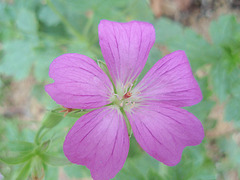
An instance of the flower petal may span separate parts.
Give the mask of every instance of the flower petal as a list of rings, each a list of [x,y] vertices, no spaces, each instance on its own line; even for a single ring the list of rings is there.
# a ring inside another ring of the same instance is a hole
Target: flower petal
[[[181,155],[183,150],[186,146],[194,146],[200,144],[204,136],[204,131],[201,123],[194,115],[183,109],[164,104],[159,105],[160,104],[154,104],[142,106],[135,108],[131,112],[127,112],[127,117],[128,117],[135,137],[137,141],[144,150],[151,156],[169,166],[173,166],[179,163],[181,159]]]
[[[69,108],[84,109],[88,109],[100,107],[109,103],[109,99],[113,91],[112,83],[107,76],[99,67],[94,61],[86,56],[78,54],[65,54],[60,56],[53,61],[50,66],[49,76],[56,82],[45,86],[45,89],[50,96],[59,104],[63,105],[65,107]]]
[[[202,97],[201,89],[200,88],[192,73],[191,68],[186,55],[184,51],[178,50],[164,57],[157,62],[150,70],[136,87],[134,91],[142,93],[138,96],[145,100],[169,104],[178,107],[190,106],[198,103],[201,101]]]
[[[126,125],[122,115],[120,111],[114,108],[109,106],[95,110],[81,117],[74,125],[66,137],[63,147],[64,152],[67,158],[73,163],[85,165],[90,169],[92,176],[94,180],[107,180],[114,177],[120,170],[123,166],[128,154],[129,146],[129,139]]]
[[[153,45],[155,41],[155,32],[154,27],[150,24],[145,22],[133,21],[126,23],[120,23],[102,20],[99,25],[99,30],[98,28],[99,36],[99,41],[103,55],[110,73],[115,83],[121,83],[125,85],[133,82],[142,70],[147,60],[149,52]]]

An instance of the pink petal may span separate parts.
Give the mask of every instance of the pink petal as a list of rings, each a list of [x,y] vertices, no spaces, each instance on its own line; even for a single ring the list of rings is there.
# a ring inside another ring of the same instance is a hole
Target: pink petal
[[[120,111],[112,107],[108,106],[108,107],[101,108],[93,111],[81,117],[74,125],[66,137],[63,147],[64,152],[67,158],[73,163],[84,165],[90,169],[92,176],[94,180],[107,180],[114,177],[120,170],[123,166],[128,154],[129,146],[129,141],[127,129],[125,122],[122,115]]]
[[[133,21],[126,23],[120,23],[102,20],[99,25],[99,30],[98,28],[99,36],[99,41],[103,55],[109,70],[114,82],[119,82],[124,85],[135,80],[142,70],[147,60],[149,52],[153,45],[155,41],[155,32],[154,28],[151,24],[144,22]]]
[[[51,63],[50,68],[49,75],[55,82],[46,86],[45,85],[45,89],[50,96],[58,103],[68,108],[85,109],[97,108],[110,103],[109,100],[110,97],[113,92],[113,88],[111,82],[107,76],[99,67],[94,61],[86,56],[78,54],[65,54],[58,57]]]
[[[201,101],[202,97],[201,89],[200,88],[192,73],[190,65],[186,55],[184,51],[178,50],[164,57],[157,62],[150,70],[136,87],[135,90],[137,92],[141,92],[140,97],[145,100],[169,104],[175,106],[179,107],[190,106],[198,103]]]
[[[185,110],[180,108],[162,104],[158,103],[159,104],[154,104],[142,106],[133,109],[133,111],[127,113],[134,135],[137,141],[144,150],[151,156],[169,166],[174,166],[180,162],[183,149],[187,146],[193,146],[197,145],[201,143],[204,136],[204,131],[201,122],[192,114]]]

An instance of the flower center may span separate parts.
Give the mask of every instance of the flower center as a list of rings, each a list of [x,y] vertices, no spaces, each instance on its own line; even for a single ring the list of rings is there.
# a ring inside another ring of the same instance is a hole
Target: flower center
[[[120,108],[122,108],[127,111],[129,111],[134,107],[136,107],[139,101],[139,99],[136,92],[135,94],[133,90],[132,92],[132,84],[128,85],[124,85],[126,86],[121,85],[121,86],[118,85],[116,89],[117,90],[117,94],[114,94],[111,99],[111,100],[113,103],[115,105]]]

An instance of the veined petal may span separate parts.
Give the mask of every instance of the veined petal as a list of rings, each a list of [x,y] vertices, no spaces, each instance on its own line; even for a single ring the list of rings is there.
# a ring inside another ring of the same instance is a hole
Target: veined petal
[[[110,73],[115,83],[120,83],[123,85],[133,82],[142,70],[147,60],[149,52],[153,45],[155,41],[155,32],[154,27],[150,24],[145,22],[133,21],[126,23],[110,22],[112,21],[102,20],[99,25],[98,29],[99,35],[99,41],[103,55]]]
[[[179,107],[190,106],[198,103],[201,101],[202,97],[201,89],[200,88],[192,73],[191,68],[186,55],[184,51],[178,50],[164,57],[157,62],[150,70],[141,81],[133,90],[137,92],[141,92],[139,96],[144,100],[165,103],[175,106]]]
[[[123,166],[128,154],[129,146],[129,139],[126,125],[122,115],[120,111],[114,108],[109,106],[95,110],[81,117],[74,125],[71,129],[66,137],[63,147],[64,152],[67,158],[73,163],[84,165],[90,169],[92,176],[94,180],[108,180],[114,177],[120,170]]]
[[[49,75],[55,82],[51,84],[46,85],[45,89],[50,96],[59,104],[63,105],[65,107],[69,108],[84,109],[88,109],[100,107],[109,103],[109,99],[113,91],[112,83],[107,76],[99,67],[93,60],[86,56],[78,54],[65,54],[58,57],[51,63],[50,68]]]
[[[183,149],[187,146],[193,146],[197,145],[201,143],[204,136],[204,131],[201,123],[194,115],[183,109],[164,104],[156,103],[158,104],[149,104],[144,106],[140,106],[127,113],[134,135],[137,141],[140,145],[149,155],[169,166],[174,166],[180,162]]]

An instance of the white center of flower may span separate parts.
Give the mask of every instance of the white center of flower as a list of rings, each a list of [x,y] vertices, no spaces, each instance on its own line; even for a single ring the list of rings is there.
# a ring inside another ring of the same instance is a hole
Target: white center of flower
[[[137,95],[140,92],[136,93],[132,90],[132,84],[128,84],[124,86],[122,85],[117,84],[116,88],[117,94],[113,94],[111,100],[113,103],[115,105],[119,107],[124,109],[126,111],[130,111],[132,108],[137,106],[139,102],[139,97],[138,99]]]

